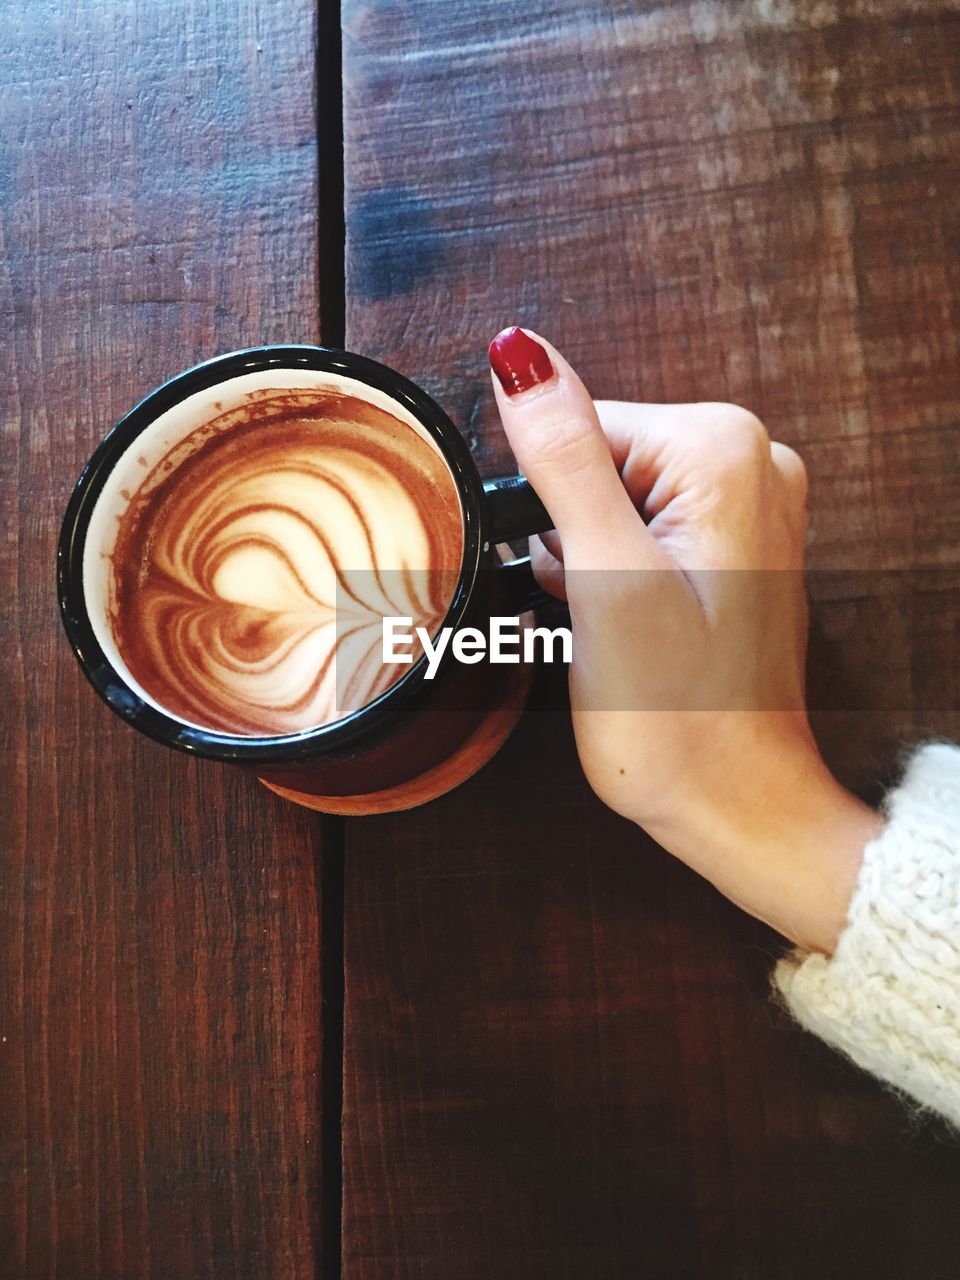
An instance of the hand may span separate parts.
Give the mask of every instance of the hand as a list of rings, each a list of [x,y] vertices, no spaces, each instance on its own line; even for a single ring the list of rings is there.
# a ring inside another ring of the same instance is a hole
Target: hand
[[[815,744],[803,701],[807,616],[803,578],[806,474],[798,454],[771,439],[756,416],[729,404],[666,406],[593,401],[575,373],[554,348],[537,336],[514,328],[490,345],[497,401],[510,446],[554,521],[556,532],[531,541],[531,554],[540,584],[569,603],[574,639],[569,689],[577,746],[588,781],[604,803],[637,823],[744,908],[807,948],[831,952],[843,924],[865,844],[880,830],[881,819],[832,778]]]

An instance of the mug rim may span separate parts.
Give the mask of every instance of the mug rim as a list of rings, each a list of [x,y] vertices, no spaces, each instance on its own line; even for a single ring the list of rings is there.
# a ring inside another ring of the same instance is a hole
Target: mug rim
[[[92,454],[72,490],[61,526],[57,551],[57,588],[61,618],[69,643],[88,681],[115,713],[145,735],[175,749],[224,762],[259,764],[282,764],[339,752],[370,734],[415,702],[423,687],[428,665],[424,654],[375,699],[338,720],[293,734],[241,736],[189,725],[143,700],[111,663],[97,640],[86,604],[83,577],[84,548],[92,514],[112,470],[141,433],[164,412],[193,395],[245,374],[300,368],[352,378],[382,392],[410,412],[436,442],[457,486],[463,517],[463,550],[456,588],[440,627],[458,627],[468,610],[488,537],[482,482],[464,439],[447,414],[426,392],[397,371],[369,357],[342,349],[308,344],[269,344],[235,350],[203,361],[167,379],[145,395],[114,424]]]

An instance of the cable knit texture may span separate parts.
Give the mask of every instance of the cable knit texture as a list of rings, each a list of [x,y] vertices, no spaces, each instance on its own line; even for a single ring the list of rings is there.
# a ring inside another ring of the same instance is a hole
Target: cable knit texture
[[[886,798],[887,825],[879,837],[867,846],[845,927],[832,958],[797,951],[777,964],[775,982],[792,1013],[801,1024],[881,1079],[960,1126],[960,748],[937,743],[921,748],[911,759],[902,782]]]

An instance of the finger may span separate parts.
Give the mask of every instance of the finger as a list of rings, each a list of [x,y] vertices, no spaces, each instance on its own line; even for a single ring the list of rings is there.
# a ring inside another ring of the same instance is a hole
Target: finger
[[[617,470],[622,472],[631,448],[635,434],[645,429],[648,419],[665,416],[659,411],[671,409],[675,407],[631,402],[596,400],[594,404],[602,428],[607,438]]]
[[[775,441],[770,448],[775,474],[781,495],[782,508],[786,516],[787,524],[793,535],[793,563],[795,568],[802,569],[805,556],[807,525],[807,505],[808,483],[806,469],[802,459],[791,448]]]
[[[536,335],[515,327],[498,334],[489,347],[496,397],[503,425],[517,461],[544,503],[564,545],[568,564],[572,555],[582,564],[612,566],[627,563],[642,566],[669,567],[668,557],[645,530],[622,483],[592,400],[579,378],[559,353]]]
[[[540,534],[539,537],[543,545],[550,553],[555,558],[562,564],[564,560],[561,538],[554,529]]]
[[[530,548],[531,566],[535,577],[540,586],[551,595],[562,601],[566,601],[567,597],[564,565],[546,548],[540,537],[534,536],[530,538]]]
[[[595,401],[599,419],[610,446],[612,455],[635,501],[646,495],[637,491],[637,483],[645,480],[645,488],[650,489],[670,460],[678,456],[696,455],[707,465],[712,465],[709,443],[717,441],[718,433],[728,438],[732,435],[756,437],[758,424],[751,414],[732,405],[662,405],[609,401]],[[782,477],[788,493],[802,505],[806,500],[809,486],[806,466],[798,452],[782,442],[772,441],[769,446],[771,460]]]
[[[808,490],[808,479],[806,467],[800,455],[790,447],[774,440],[771,444],[771,456],[773,463],[783,480],[788,492],[798,505],[803,506],[806,501]]]
[[[677,496],[707,500],[690,504],[706,512],[714,505],[714,499],[728,489],[742,490],[749,476],[770,467],[770,439],[763,425],[751,412],[734,405],[719,403],[660,405],[601,401],[596,406],[614,458],[618,460],[625,487],[648,521],[652,520]]]

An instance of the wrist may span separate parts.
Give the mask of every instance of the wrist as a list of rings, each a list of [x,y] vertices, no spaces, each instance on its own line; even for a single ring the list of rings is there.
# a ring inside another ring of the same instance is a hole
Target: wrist
[[[744,897],[730,893],[734,901],[803,949],[831,955],[844,928],[867,844],[879,835],[884,823],[881,816],[841,786],[822,765],[822,777],[811,777],[801,791],[783,797],[777,807],[776,821],[748,834],[752,875],[741,879]]]
[[[756,761],[732,778],[721,803],[710,805],[680,831],[652,832],[658,840],[710,881],[732,901],[804,949],[831,954],[844,926],[866,845],[880,833],[884,824],[882,817],[839,784],[813,749],[796,753],[792,758],[782,750],[770,754],[777,766],[771,771]]]

